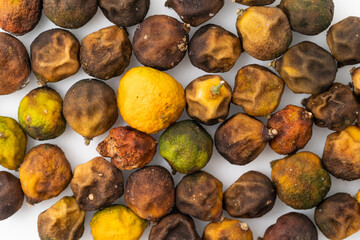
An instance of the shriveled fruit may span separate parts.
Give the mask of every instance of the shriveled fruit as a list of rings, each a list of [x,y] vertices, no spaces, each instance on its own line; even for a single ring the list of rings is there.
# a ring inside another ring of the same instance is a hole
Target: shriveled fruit
[[[40,85],[44,85],[50,82],[56,82],[75,74],[80,69],[79,56],[79,52],[80,44],[74,35],[69,31],[61,29],[52,29],[41,33],[31,44],[31,59],[32,69]]]
[[[74,84],[67,92],[64,99],[63,108],[63,113],[66,120],[72,129],[81,135],[85,138],[85,143],[88,145],[91,139],[106,132],[114,124],[118,117],[118,110],[117,110],[115,94],[114,90],[104,82],[94,79],[83,79]]]
[[[240,165],[244,165],[254,160],[264,149],[268,141],[276,135],[276,131],[267,128],[262,122],[243,113],[238,113],[229,118],[218,127],[215,133],[215,144],[216,148],[221,155],[232,164]]]
[[[288,17],[292,30],[307,35],[316,35],[320,33],[329,27],[333,18],[334,12],[334,5],[333,0],[281,0],[280,7],[285,13]]]
[[[31,71],[30,61],[29,56],[25,47],[21,41],[10,35],[4,32],[0,32],[0,91],[0,95],[4,95],[12,93],[23,88],[28,84],[30,79],[28,78]]]
[[[355,68],[355,67],[350,69],[350,73],[352,80],[353,92],[358,98],[360,95],[360,67]]]
[[[255,64],[251,64],[243,67],[238,71],[235,80],[235,85],[234,90],[232,94],[232,102],[237,105],[242,106],[244,110],[248,115],[255,116],[264,116],[269,114],[275,110],[279,105],[284,88],[284,83],[281,78],[280,78],[268,69],[260,65]]]
[[[100,157],[96,157],[85,163],[78,165],[74,170],[74,174],[70,185],[76,199],[76,202],[83,211],[92,211],[111,204],[124,194],[124,181],[122,172],[105,159]]]
[[[233,0],[237,3],[250,6],[260,6],[272,4],[272,3],[276,1],[274,0]]]
[[[140,217],[154,222],[158,221],[169,212],[174,204],[175,192],[173,179],[170,173],[164,168],[160,166],[147,166],[134,172],[128,177],[125,189],[125,201],[128,207],[136,213]]]
[[[120,80],[117,96],[117,102],[121,115],[126,122],[132,127],[146,133],[156,133],[166,128],[176,121],[180,116],[185,106],[185,97],[184,90],[181,85],[176,80],[166,73],[147,67],[135,67],[125,73]]]
[[[183,120],[172,125],[161,134],[159,141],[159,148],[160,154],[171,166],[173,170],[185,174],[187,174],[195,172],[203,168],[211,158],[213,149],[213,142],[211,137],[201,125],[191,120]]]
[[[277,240],[281,239],[286,240],[296,239],[313,240],[318,240],[318,235],[317,230],[313,222],[305,215],[301,213],[295,212],[291,212],[281,216],[277,219],[276,223],[267,228],[263,238],[259,238],[262,240]]]
[[[19,176],[22,189],[26,197],[27,203],[31,204],[35,204],[59,195],[69,184],[72,176],[71,166],[64,153],[58,146],[51,144],[42,144],[34,147],[27,153],[23,162],[19,169]]]
[[[161,70],[167,70],[174,67],[184,58],[188,45],[189,38],[188,33],[191,29],[185,24],[180,22],[174,18],[166,15],[154,15],[147,18],[141,23],[138,26],[134,34],[133,41],[133,46],[134,54],[140,63],[146,66],[155,68]]]
[[[276,161],[272,162],[272,168],[271,177],[276,187],[279,198],[287,205],[295,209],[308,209],[312,208],[320,203],[329,191],[331,184],[331,180],[329,175],[322,165],[320,158],[312,152],[300,152]]]
[[[21,188],[21,185],[19,179],[10,173],[5,171],[0,171],[0,221],[8,218],[17,212],[21,207],[23,203],[24,198],[24,194]]]
[[[38,23],[41,17],[42,9],[42,0],[2,0],[0,7],[0,28],[6,31],[16,35],[23,35],[31,31]]]
[[[121,75],[129,64],[132,51],[132,46],[125,29],[115,26],[110,26],[89,34],[81,40],[80,55],[80,60],[81,66],[86,73],[97,78],[105,80]]]
[[[79,28],[83,26],[92,19],[96,12],[98,7],[98,0],[60,0],[62,1],[54,0],[42,0],[43,4],[43,9],[44,13],[47,17],[49,19],[55,24],[60,27],[74,29]]]
[[[99,5],[103,13],[108,20],[115,24],[119,26],[125,27],[129,27],[137,24],[141,22],[145,17],[149,9],[150,4],[150,0],[99,0]]]
[[[201,239],[196,230],[195,224],[192,218],[186,215],[179,213],[175,213],[167,215],[163,218],[155,225],[151,229],[149,236],[149,240],[165,240],[169,239],[184,240],[199,240]]]
[[[330,53],[316,44],[308,41],[303,41],[293,46],[288,50],[278,59],[272,62],[271,64],[280,75],[288,87],[295,93],[305,93],[318,94],[328,89],[335,79],[337,70],[336,61]]]
[[[184,214],[188,214],[201,220],[206,221],[219,221],[222,213],[222,199],[223,201],[222,183],[216,178],[210,174],[203,171],[199,171],[194,173],[186,175],[181,180],[176,187],[176,199],[175,201],[177,209]]]
[[[240,40],[237,36],[230,32],[226,30],[220,26],[212,24],[208,24],[198,29],[193,35],[189,44],[189,57],[190,61],[194,66],[203,70],[210,73],[222,72],[226,72],[230,70],[234,65],[242,52],[242,48]]]
[[[201,123],[208,125],[213,125],[219,122],[224,121],[227,117],[229,112],[231,97],[231,86],[219,75],[205,75],[195,79],[188,84],[185,89],[186,107],[187,114],[192,118]]]
[[[114,205],[105,208],[95,213],[90,222],[91,232],[94,240],[124,239],[131,240],[139,240],[141,237],[148,224],[147,221],[139,217],[131,210],[125,206],[121,205]]]
[[[350,65],[360,63],[360,17],[350,16],[346,18],[335,24],[330,27],[327,33],[326,40],[332,54],[338,62],[338,67],[341,67],[345,65]]]
[[[253,240],[253,235],[247,223],[243,222],[240,221],[236,219],[231,219],[225,218],[220,220],[220,222],[212,222],[207,225],[206,226],[203,233],[202,239],[205,240],[220,240],[224,239],[229,240]]]
[[[322,127],[326,127],[332,130],[339,131],[354,123],[357,118],[359,114],[359,105],[357,100],[349,87],[343,84],[339,83],[333,83],[330,88],[326,91],[322,93],[317,95],[313,95],[308,98],[302,100],[302,104],[311,111],[314,117],[314,121],[317,126]]]
[[[280,8],[274,7],[253,6],[244,10],[240,10],[237,17],[236,26],[239,37],[242,40],[243,48],[248,54],[259,60],[270,60],[279,56],[287,50],[292,41],[292,34],[289,22],[285,14]]]
[[[63,197],[57,202],[45,211],[39,214],[37,222],[38,232],[40,239],[43,240],[53,239],[60,240],[76,240],[80,239],[83,234],[84,230],[85,211],[81,210],[77,204],[74,197]]]
[[[304,148],[307,143],[310,139],[312,135],[312,131],[313,119],[312,113],[301,107],[293,105],[287,105],[285,108],[271,115],[268,121],[267,127],[276,130],[278,134],[274,138],[269,141],[269,145],[276,153],[286,155],[294,153],[300,149]]]
[[[46,86],[34,89],[31,91],[21,100],[18,111],[18,119],[21,126],[28,135],[33,138],[37,140],[46,140],[55,138],[61,135],[65,131],[66,127],[66,122],[62,112],[63,108],[63,101],[60,95],[53,89],[49,87]]]
[[[128,126],[124,127],[112,128],[109,133],[105,140],[98,144],[97,150],[101,156],[107,157],[111,157],[111,162],[119,169],[129,170],[137,168],[142,168],[152,160],[155,154],[157,146],[157,141],[152,137],[148,134],[139,131]]]
[[[164,5],[168,7],[174,9],[176,13],[180,16],[181,20],[195,27],[207,21],[217,14],[224,5],[224,0],[201,0],[193,1],[185,0],[187,1],[179,0],[167,0]]]
[[[224,208],[232,217],[249,218],[254,218],[261,217],[272,209],[275,203],[276,195],[276,190],[274,185],[268,177],[261,173],[256,171],[249,171],[244,174],[231,185],[224,193]]]
[[[325,199],[321,204],[316,207],[314,216],[316,224],[320,230],[327,238],[337,240],[344,239],[360,230],[360,206],[356,199],[347,193],[337,193]]]
[[[326,140],[323,154],[322,158],[322,162],[325,168],[333,175],[338,178],[349,181],[354,180],[360,178],[360,157],[358,153],[360,149],[360,128],[356,126],[350,126],[339,132],[332,133],[327,136]]]
[[[8,117],[0,116],[0,164],[4,167],[13,170],[17,169],[23,161],[25,155],[27,144],[27,136],[20,126],[16,120]]]

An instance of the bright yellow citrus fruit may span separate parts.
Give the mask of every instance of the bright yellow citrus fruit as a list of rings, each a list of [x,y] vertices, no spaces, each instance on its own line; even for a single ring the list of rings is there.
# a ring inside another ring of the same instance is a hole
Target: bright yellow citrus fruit
[[[172,77],[168,74],[149,67],[135,67],[126,72],[120,80],[117,96],[117,103],[122,117],[131,127],[149,134],[158,132],[161,130],[166,128],[176,121],[180,116],[185,106],[185,96],[183,87]]]

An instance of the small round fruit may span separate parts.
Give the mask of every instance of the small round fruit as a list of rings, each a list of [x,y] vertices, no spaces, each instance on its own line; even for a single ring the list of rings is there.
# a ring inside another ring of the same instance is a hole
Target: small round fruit
[[[132,210],[139,216],[144,219],[154,222],[158,221],[170,211],[174,204],[175,192],[173,179],[170,173],[164,168],[160,166],[147,166],[134,172],[128,177],[125,189],[125,201],[128,207]]]
[[[0,221],[6,219],[16,213],[21,207],[23,203],[24,198],[24,194],[21,188],[20,181],[19,179],[10,173],[9,173],[5,171],[0,171]]]
[[[84,230],[85,211],[81,210],[77,204],[74,197],[63,197],[57,202],[49,208],[43,212],[39,214],[37,222],[38,232],[40,239],[45,240],[49,239],[64,240],[79,240],[83,234]]]
[[[159,148],[160,154],[171,166],[173,170],[185,174],[196,172],[206,166],[212,155],[213,149],[213,142],[211,137],[201,125],[194,121],[190,120],[183,120],[172,125],[161,134],[159,141]]]
[[[185,94],[181,84],[168,74],[152,68],[146,67],[135,67],[125,73],[120,80],[117,96],[118,107],[123,118],[131,127],[146,133],[156,133],[166,128],[176,121],[179,118],[185,107]]]
[[[49,19],[55,24],[60,27],[74,29],[79,28],[83,26],[92,19],[96,12],[98,7],[98,0],[60,0],[62,1],[54,0],[43,0],[43,9],[44,13],[47,17]]]
[[[285,13],[288,17],[292,30],[306,35],[316,35],[322,32],[329,27],[333,18],[334,12],[334,5],[333,0],[281,0],[280,7]]]
[[[64,99],[63,108],[63,113],[66,120],[72,129],[85,138],[85,144],[89,145],[91,139],[106,132],[114,124],[118,117],[118,111],[116,105],[116,99],[114,90],[104,82],[94,79],[83,79],[74,84],[67,92]]]
[[[223,185],[219,180],[210,174],[203,171],[199,171],[194,173],[184,176],[181,180],[176,187],[176,200],[175,198],[176,207],[181,213],[188,214],[201,220],[206,221],[219,221],[222,213],[222,206],[223,194],[222,189]]]
[[[272,162],[272,168],[271,177],[276,187],[279,198],[287,205],[295,209],[309,209],[314,207],[322,201],[330,189],[331,181],[329,174],[323,167],[320,158],[312,152],[301,152]]]
[[[287,50],[292,41],[292,33],[288,19],[284,13],[280,8],[274,7],[253,6],[240,11],[237,18],[236,25],[237,31],[240,38],[242,40],[243,48],[248,54],[259,60],[270,60],[279,56]]]
[[[27,144],[27,136],[21,127],[16,120],[8,117],[0,116],[0,164],[4,167],[8,169],[13,170],[17,169],[23,161],[25,155]]]
[[[360,95],[360,67],[354,68],[356,67],[354,67],[350,69],[350,73],[352,80],[353,89],[354,95],[356,95],[358,98]]]
[[[41,17],[42,11],[42,0],[2,0],[0,6],[0,28],[6,31],[16,35],[23,35],[31,31],[38,23]]]
[[[79,52],[80,44],[74,35],[69,31],[61,29],[51,29],[39,34],[31,44],[31,62],[33,71],[38,80],[39,85],[44,85],[50,82],[56,82],[66,78],[75,74],[80,69],[79,56]]]
[[[114,205],[105,208],[95,213],[90,222],[91,232],[94,240],[125,239],[128,240],[139,240],[141,237],[148,224],[147,221],[139,217],[131,210],[125,206],[121,205]]]
[[[146,66],[155,68],[161,70],[167,70],[174,67],[184,58],[188,45],[189,38],[188,33],[191,29],[185,24],[180,22],[175,18],[165,15],[154,15],[147,18],[141,23],[138,26],[134,34],[133,41],[133,46],[134,54],[140,63]]]
[[[18,119],[21,126],[28,135],[33,138],[37,140],[46,140],[55,138],[61,135],[65,131],[66,127],[66,122],[62,112],[63,108],[63,101],[60,95],[56,91],[46,86],[44,87],[37,88],[31,91],[21,100],[18,111]]]
[[[24,192],[28,204],[35,204],[48,199],[58,196],[69,184],[72,176],[71,166],[64,153],[58,146],[51,144],[42,144],[32,148],[26,155],[24,161],[19,169],[19,176],[22,189]]]
[[[115,26],[110,26],[89,34],[81,40],[80,55],[80,60],[81,66],[86,73],[94,77],[106,80],[121,75],[129,64],[132,51],[132,46],[125,29]]]
[[[253,240],[253,235],[247,223],[243,222],[240,221],[236,219],[231,219],[225,218],[221,220],[219,221],[221,222],[212,222],[207,225],[206,226],[203,233],[202,240],[220,240],[224,239],[229,240]]]
[[[29,56],[25,47],[21,41],[7,33],[0,32],[0,89],[0,95],[4,95],[12,93],[23,88],[28,84],[30,79],[28,78],[31,71],[31,66]]]

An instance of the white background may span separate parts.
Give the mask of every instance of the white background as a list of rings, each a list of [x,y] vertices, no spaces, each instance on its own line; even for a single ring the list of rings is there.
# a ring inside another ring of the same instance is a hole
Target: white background
[[[31,207],[24,203],[21,209],[11,217],[0,222],[0,240],[39,239],[37,231],[37,218],[40,213],[48,208],[64,196],[72,195],[72,190],[68,187],[59,196],[42,202]],[[209,172],[223,182],[223,192],[244,173],[250,170],[257,170],[270,177],[271,168],[269,163],[273,160],[283,157],[276,154],[267,146],[258,158],[245,166],[232,165],[220,156],[214,146],[214,153],[209,163],[203,170]],[[71,164],[73,170],[79,164],[83,163],[99,155],[95,150],[98,143],[106,137],[108,132],[95,138],[89,146],[85,146],[83,139],[68,126],[65,133],[56,139],[41,142],[29,138],[27,150],[41,143],[49,143],[56,144],[62,148]],[[259,219],[241,219],[249,224],[255,238],[262,237],[267,227],[274,223],[279,216],[294,210],[284,204],[277,198],[274,208],[268,213]],[[0,96],[0,115],[12,117],[17,120],[17,111],[20,101],[28,92],[37,87],[35,75],[30,74],[31,82],[27,87],[10,95]],[[216,16],[207,22],[217,24],[236,34],[235,24],[236,20],[236,12],[238,8],[246,8],[246,6],[234,3],[229,0],[225,0],[225,5]],[[187,55],[183,61],[172,70],[167,71],[185,87],[190,81],[206,73],[192,66]],[[348,16],[360,16],[360,1],[356,0],[334,0],[335,6],[335,14],[332,24],[336,23]],[[102,10],[98,9],[97,13],[91,21],[81,28],[76,30],[69,30],[80,40],[88,34],[113,24],[103,16]],[[314,125],[312,137],[304,150],[311,151],[321,157],[326,136],[332,131],[321,129]],[[242,67],[249,64],[256,63],[267,66],[269,61],[261,62],[251,57],[244,51],[231,71],[220,75],[233,87],[235,74]],[[347,192],[354,196],[360,187],[360,180],[350,182],[338,180],[332,177],[332,186],[327,196],[330,196],[338,192]],[[39,23],[34,30],[18,38],[24,43],[28,50],[31,43],[42,31],[57,27],[43,15]],[[77,81],[88,77],[81,68],[77,74],[62,81],[50,85],[63,97],[68,89]],[[166,14],[181,20],[174,11],[165,7],[164,0],[151,0],[150,9],[147,16],[158,14]],[[305,40],[313,41],[329,51],[326,41],[326,31],[316,36],[309,36],[293,33],[293,45]],[[289,104],[300,105],[300,100],[309,96],[305,94],[294,94],[286,87],[278,111]],[[351,81],[349,70],[352,66],[347,66],[338,70],[336,81],[346,84]],[[92,239],[89,224],[94,212],[86,212],[85,230],[82,240]],[[169,164],[157,153],[150,164],[163,166],[170,170]],[[116,77],[106,81],[116,92],[120,77]],[[208,222],[195,220],[198,231],[201,237],[204,227]],[[230,116],[243,110],[242,108],[232,104],[230,110]],[[314,208],[306,211],[300,211],[313,220]],[[140,65],[133,54],[129,68]],[[113,127],[127,125],[120,116]],[[205,127],[213,137],[218,124],[214,126]],[[146,240],[152,226],[148,226],[141,240]],[[178,173],[174,177],[175,185],[179,182],[183,175]],[[131,40],[136,26],[128,28],[129,36]],[[348,238],[353,240],[360,239],[360,232]],[[124,204],[124,198],[122,197],[114,203]],[[8,170],[0,166],[0,170],[6,170],[18,176],[17,172]],[[188,119],[185,110],[180,119]],[[125,179],[132,171],[123,171]],[[194,33],[198,28],[191,28],[190,38]],[[319,239],[326,239],[319,230]],[[281,0],[277,0],[272,6],[278,5]],[[161,133],[154,135],[157,140]],[[266,118],[260,119],[266,123]],[[229,216],[224,210],[224,215]]]

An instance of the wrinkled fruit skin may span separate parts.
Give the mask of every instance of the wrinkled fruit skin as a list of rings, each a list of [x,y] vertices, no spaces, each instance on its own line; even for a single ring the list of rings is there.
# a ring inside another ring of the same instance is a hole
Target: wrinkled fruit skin
[[[190,120],[183,120],[172,125],[161,134],[159,141],[159,150],[160,154],[171,166],[176,171],[185,174],[193,173],[203,168],[211,158],[213,150],[213,143],[212,138],[201,125],[194,121]]]
[[[300,149],[304,148],[307,143],[310,139],[312,135],[312,126],[313,124],[312,113],[301,107],[296,106],[292,105],[287,105],[285,108],[271,115],[271,116],[268,120],[267,127],[276,130],[278,134],[274,138],[269,141],[269,145],[276,153],[286,155],[294,153]]]
[[[335,79],[337,71],[336,61],[330,53],[316,44],[308,41],[303,41],[293,46],[282,55],[279,59],[275,60],[272,64],[291,91],[295,93],[302,93],[319,94],[328,89]]]
[[[121,75],[129,64],[132,51],[132,46],[125,29],[115,26],[111,26],[99,30],[88,35],[81,40],[80,59],[81,66],[86,73],[94,77],[106,80]]]
[[[318,95],[313,95],[306,99],[302,100],[302,104],[313,114],[315,124],[320,127],[326,127],[331,130],[340,131],[344,129],[354,123],[357,118],[359,114],[359,105],[357,100],[349,87],[340,83],[335,83],[331,85],[330,89]]]
[[[10,35],[6,33],[0,32],[0,91],[0,95],[4,95],[12,93],[23,88],[28,84],[29,80],[29,75],[31,71],[30,60],[29,56],[25,47],[21,41]]]
[[[63,101],[61,97],[54,89],[45,86],[38,88],[34,89],[31,91],[21,100],[18,111],[18,117],[19,123],[24,130],[28,135],[34,139],[39,140],[44,140],[53,139],[63,134],[66,128],[66,122],[62,112],[63,110]]]
[[[295,239],[312,240],[318,240],[318,235],[317,230],[313,222],[305,215],[301,213],[294,212],[290,212],[281,216],[277,219],[276,223],[267,228],[263,237],[262,240],[291,240]]]
[[[288,17],[292,30],[307,35],[316,35],[322,32],[329,27],[333,18],[334,12],[334,5],[333,0],[281,0],[280,7],[285,13]]]
[[[268,142],[273,136],[270,135],[271,131],[264,126],[264,124],[258,120],[242,113],[238,113],[229,118],[219,126],[215,133],[215,144],[216,148],[221,155],[232,164],[240,165],[244,165],[254,160],[263,150]]]
[[[131,210],[127,207],[122,205],[115,205],[104,208],[95,213],[90,222],[91,232],[94,240],[124,239],[129,240],[139,240],[148,225],[147,221],[139,217]]]
[[[331,26],[327,33],[326,40],[332,54],[338,62],[338,68],[346,65],[352,65],[360,62],[360,17],[356,17],[350,16]]]
[[[31,44],[30,48],[31,54],[31,62],[33,71],[38,80],[39,84],[44,85],[50,82],[56,82],[76,74],[80,67],[79,59],[79,52],[80,44],[74,35],[69,31],[61,29],[52,29],[41,33]]]
[[[189,44],[189,58],[191,63],[196,67],[205,71],[209,73],[226,72],[230,70],[234,65],[242,52],[242,48],[240,40],[237,36],[230,32],[226,30],[220,26],[212,24],[207,25],[203,26],[195,32]]]
[[[77,204],[74,197],[64,197],[57,202],[48,209],[40,214],[38,217],[37,223],[39,236],[41,240],[55,239],[58,240],[76,240],[80,239],[83,234],[84,230],[85,211],[81,210]]]
[[[222,239],[231,240],[253,240],[253,236],[252,232],[247,224],[244,222],[238,221],[240,220],[224,218],[219,222],[212,222],[207,225],[204,230],[202,239],[205,240],[218,240]]]
[[[360,150],[360,128],[356,126],[350,126],[339,132],[332,133],[328,135],[326,140],[323,154],[322,158],[322,162],[325,168],[334,176],[341,179],[350,181],[355,180],[360,178],[360,157],[358,153]]]
[[[58,146],[50,144],[41,144],[31,149],[27,154],[22,164],[19,169],[19,175],[22,189],[26,197],[27,204],[35,204],[59,195],[69,184],[72,176],[71,166],[64,153]]]
[[[358,98],[359,100],[360,92],[360,67],[355,68],[355,67],[350,69],[351,78],[352,78],[353,91],[354,93]]]
[[[27,136],[21,127],[16,120],[8,117],[0,116],[0,165],[8,169],[13,170],[17,169],[23,161],[26,152],[27,144]]]
[[[106,132],[114,124],[118,117],[118,113],[115,93],[113,89],[105,83],[94,79],[85,79],[77,82],[68,90],[65,96],[63,106],[63,113],[66,120],[72,129],[81,135],[88,139],[91,139]]]
[[[186,107],[187,114],[192,118],[201,123],[208,125],[213,125],[226,119],[229,113],[230,104],[231,98],[231,86],[219,75],[205,75],[195,79],[187,85],[185,89]],[[212,89],[222,83],[220,81],[224,81],[219,91],[215,95],[212,90]]]
[[[274,0],[235,0],[235,2],[241,4],[249,6],[260,6],[272,4],[272,3],[276,1]]]
[[[320,205],[316,207],[314,216],[316,224],[320,230],[327,238],[335,240],[340,240],[346,238],[360,230],[360,206],[358,202],[350,194],[346,193],[338,193],[325,199]]]
[[[126,170],[131,170],[137,168],[142,168],[152,160],[156,152],[157,145],[157,141],[150,135],[137,130],[128,126],[122,127],[112,128],[109,133],[105,140],[98,144],[97,150],[101,156],[106,157],[111,157],[111,161],[113,165],[119,169]]]
[[[125,201],[127,206],[142,218],[154,222],[158,221],[169,212],[174,204],[175,195],[175,191],[173,179],[170,173],[164,168],[160,166],[147,166],[134,172],[128,177],[125,189]]]
[[[216,178],[210,174],[203,171],[199,171],[194,173],[184,176],[178,184],[176,188],[176,199],[175,201],[177,209],[182,213],[190,215],[204,221],[219,221],[222,213],[222,199],[223,201],[222,183]]]
[[[42,0],[19,0],[15,1],[11,0],[3,0],[0,6],[0,28],[6,31],[16,35],[23,35],[31,31],[38,23],[41,17],[42,9]]]
[[[272,168],[271,177],[277,189],[278,197],[287,205],[295,209],[309,209],[314,207],[319,204],[329,191],[331,184],[331,180],[329,175],[322,165],[320,158],[312,152],[300,152],[276,161],[272,163]]]
[[[231,185],[224,193],[224,208],[232,217],[247,218],[254,218],[261,217],[272,209],[275,203],[276,197],[276,189],[274,185],[268,177],[261,173],[256,171],[249,171],[244,174]]]
[[[168,7],[174,9],[176,13],[180,16],[181,20],[189,24],[194,27],[198,26],[203,23],[207,21],[217,14],[224,5],[224,0],[199,0],[195,1],[189,0],[167,0],[164,5]]]
[[[70,185],[76,199],[76,202],[83,211],[91,211],[109,205],[124,194],[124,181],[122,172],[105,159],[100,157],[97,157],[85,163],[79,165],[75,168],[73,177]]]
[[[149,9],[150,4],[150,0],[99,0],[99,5],[103,13],[108,20],[117,25],[123,27],[129,27],[137,24],[141,22],[145,17]]]
[[[8,218],[17,212],[21,207],[23,203],[24,198],[24,194],[21,188],[20,181],[19,179],[10,173],[5,171],[0,171],[0,221]]]
[[[242,106],[244,110],[248,115],[255,116],[265,116],[275,111],[279,104],[283,93],[284,87],[284,83],[281,78],[280,78],[268,69],[260,65],[255,64],[251,64],[243,67],[238,71],[235,80],[235,85],[234,90],[232,94],[232,102],[237,105]]]
[[[180,22],[174,18],[164,15],[154,15],[147,18],[138,25],[134,34],[133,41],[133,46],[134,54],[140,63],[146,66],[155,68],[161,70],[167,70],[174,67],[184,58],[188,45],[189,37],[188,33],[191,29],[185,24]]]
[[[237,18],[236,25],[237,31],[240,38],[242,40],[243,48],[249,55],[259,60],[270,60],[279,56],[287,50],[292,41],[292,34],[289,22],[285,14],[280,8],[274,7],[252,6],[240,12]]]
[[[149,236],[149,240],[166,240],[170,239],[183,240],[200,240],[200,237],[196,231],[196,227],[194,222],[192,218],[186,215],[179,213],[173,213],[175,214],[170,214],[161,219],[157,224],[152,227]]]
[[[91,20],[96,13],[98,6],[98,0],[60,0],[62,1],[54,0],[43,0],[43,7],[44,13],[47,17],[51,21],[58,26],[65,28],[74,29],[84,26],[87,22]]]

